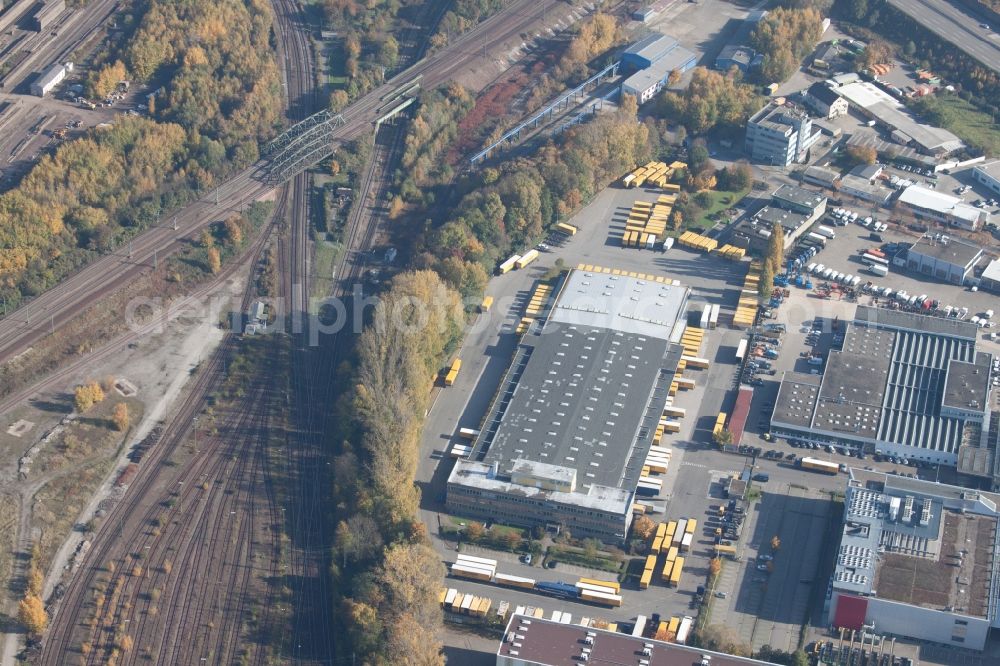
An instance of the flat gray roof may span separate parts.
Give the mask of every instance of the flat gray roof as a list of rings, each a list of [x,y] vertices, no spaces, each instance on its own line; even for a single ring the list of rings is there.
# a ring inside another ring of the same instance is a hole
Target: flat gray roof
[[[843,349],[830,352],[822,375],[786,373],[780,387],[772,420],[774,424],[872,442],[888,442],[957,455],[962,443],[966,419],[941,415],[943,406],[953,402],[960,408],[969,410],[967,391],[986,396],[990,356],[983,354],[975,358],[975,325],[941,318],[858,306],[855,322],[846,325]],[[947,385],[949,368],[956,369],[950,394]],[[975,359],[980,372],[965,367]],[[964,384],[973,384],[970,376],[976,378],[975,388],[967,389]],[[986,398],[981,398],[982,410],[986,408]]]
[[[868,325],[886,329],[907,330],[961,338],[967,340],[975,341],[979,330],[977,326],[969,322],[949,318],[939,317],[859,305],[856,310],[854,322],[859,325]]]
[[[946,243],[926,235],[917,240],[909,252],[916,253],[965,268],[976,261],[983,253],[982,247],[973,245],[955,237],[950,237]]]
[[[824,373],[812,427],[821,430],[869,439],[876,438],[879,424],[895,334],[888,331],[847,326],[843,351],[834,351],[830,353]]]
[[[578,470],[577,485],[584,489],[593,484],[622,487],[638,481],[642,461],[631,462],[633,447],[645,448],[640,457],[645,459],[656,426],[641,428],[643,416],[664,365],[668,342],[664,339],[601,328],[563,324],[550,331],[547,325],[539,335],[526,335],[522,344],[529,356],[483,460],[487,464],[497,463],[499,475],[509,475],[516,460],[523,459],[572,468]]]
[[[794,232],[807,222],[808,218],[806,215],[770,206],[764,206],[753,218],[772,224],[779,223],[786,230],[790,232]]]
[[[996,179],[1000,179],[1000,160],[995,160],[983,163],[975,167],[975,170],[979,171]]]
[[[801,206],[806,206],[814,209],[819,207],[827,198],[824,194],[810,190],[789,185],[782,185],[772,194],[772,198],[791,202]]]
[[[772,417],[772,422],[802,427],[810,427],[820,387],[821,376],[804,373],[786,372],[783,376]]]
[[[988,404],[991,364],[991,355],[980,351],[973,362],[953,360],[948,365],[943,405],[960,409],[984,409]]]

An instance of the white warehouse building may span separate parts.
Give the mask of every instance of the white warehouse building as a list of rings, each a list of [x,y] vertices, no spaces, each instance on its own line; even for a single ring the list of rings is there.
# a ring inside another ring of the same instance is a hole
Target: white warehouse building
[[[998,495],[938,483],[852,469],[846,490],[843,529],[828,600],[829,625],[858,631],[865,627],[877,634],[900,636],[973,650],[983,650],[991,628],[998,628],[998,563],[1000,559]]]
[[[31,93],[39,97],[43,97],[54,89],[60,83],[64,80],[68,69],[62,64],[56,63],[51,66],[42,73],[30,86]]]

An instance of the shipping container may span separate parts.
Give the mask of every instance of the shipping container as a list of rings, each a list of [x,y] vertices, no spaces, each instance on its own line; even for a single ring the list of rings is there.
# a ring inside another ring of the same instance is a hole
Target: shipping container
[[[739,344],[737,350],[736,355],[737,361],[743,361],[745,357],[748,346],[748,339],[742,339]]]
[[[735,560],[736,558],[736,550],[734,546],[728,545],[717,544],[715,547],[715,551],[717,556],[725,556]]]
[[[809,457],[803,457],[798,460],[798,465],[800,468],[826,474],[835,475],[839,473],[839,465],[835,463]]]
[[[709,328],[714,329],[717,327],[720,309],[720,305],[716,303],[711,305],[711,309],[709,321]]]
[[[694,626],[694,622],[693,618],[689,616],[685,616],[682,620],[677,631],[675,642],[681,644],[686,644],[689,637]]]
[[[494,572],[488,569],[455,563],[451,565],[451,576],[466,578],[487,582],[491,581]]]
[[[807,239],[815,242],[824,247],[826,244],[827,238],[819,234],[814,232],[809,232],[806,237]]]
[[[526,589],[534,589],[536,580],[532,579],[500,573],[495,573],[494,582],[498,585]]]
[[[462,554],[457,555],[457,562],[482,565],[496,567],[497,563],[497,560],[493,559],[479,557]]]

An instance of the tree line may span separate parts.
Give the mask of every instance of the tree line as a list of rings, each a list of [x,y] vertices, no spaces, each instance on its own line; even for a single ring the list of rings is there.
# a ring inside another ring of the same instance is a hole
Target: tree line
[[[332,570],[337,607],[335,631],[348,639],[338,646],[342,655],[358,658],[358,663],[384,665],[404,663],[425,665],[442,664],[440,633],[442,619],[437,597],[445,571],[418,516],[419,491],[414,484],[419,456],[421,432],[433,379],[462,334],[464,312],[457,293],[446,286],[436,273],[424,270],[397,274],[377,305],[371,322],[358,339],[350,390],[342,394],[337,407],[346,426],[340,451],[334,461],[334,494],[340,519],[336,528]]]
[[[150,118],[119,116],[110,127],[91,129],[80,138],[63,144],[39,161],[17,187],[0,196],[0,293],[8,308],[53,286],[70,273],[154,223],[162,212],[190,201],[228,172],[253,162],[258,156],[258,142],[272,135],[279,119],[282,93],[269,40],[272,13],[263,0],[148,0],[124,23],[135,30],[121,46],[105,51],[87,82],[93,93],[108,93],[122,80],[156,81],[159,92],[150,99]]]
[[[870,43],[884,39],[902,47],[902,52],[914,65],[931,70],[946,79],[955,87],[962,98],[993,118],[1000,118],[1000,74],[983,65],[947,41],[941,38],[884,0],[838,0],[833,7],[835,15],[853,24],[853,33]]]

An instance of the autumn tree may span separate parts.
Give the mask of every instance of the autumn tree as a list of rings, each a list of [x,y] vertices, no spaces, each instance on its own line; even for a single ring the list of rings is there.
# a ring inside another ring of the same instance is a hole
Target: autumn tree
[[[732,191],[742,191],[750,188],[753,181],[753,172],[751,166],[745,161],[741,160],[716,172],[718,187],[723,190]]]
[[[18,620],[30,634],[37,636],[41,635],[45,630],[49,619],[43,603],[39,596],[31,594],[27,594],[18,604]]]
[[[130,421],[130,416],[128,406],[125,402],[119,402],[114,407],[112,415],[112,422],[116,430],[120,431],[124,431],[128,429]]]
[[[780,549],[781,545],[781,539],[777,534],[771,537],[770,543],[772,550],[776,551]]]
[[[733,432],[727,428],[723,428],[713,433],[713,440],[719,447],[728,446],[733,444]]]
[[[766,301],[766,300],[770,299],[773,289],[773,283],[775,275],[775,272],[771,264],[768,260],[763,267],[761,277],[758,286],[758,292],[761,298]]]
[[[772,277],[782,271],[784,266],[784,229],[781,224],[775,223],[770,230],[771,233],[767,252],[765,262],[772,270]]]
[[[223,224],[226,237],[229,243],[235,246],[241,245],[243,240],[243,227],[245,220],[240,214],[234,214],[227,217]]]
[[[212,274],[217,274],[221,269],[221,255],[219,249],[213,246],[207,249],[207,266]]]
[[[720,624],[715,624],[704,627],[698,633],[699,645],[708,649],[737,656],[748,657],[751,653],[751,648],[740,640],[732,627]]]
[[[852,164],[859,165],[870,165],[875,163],[877,159],[877,152],[874,147],[866,145],[854,144],[856,145],[849,145],[846,150],[847,155]]]
[[[119,60],[102,67],[93,74],[89,84],[91,96],[99,99],[103,99],[115,92],[119,83],[126,80],[126,71],[124,63]]]
[[[870,68],[875,65],[891,62],[894,54],[893,48],[887,41],[877,38],[872,38],[866,45],[858,61],[859,66],[863,68]]]
[[[347,566],[348,562],[356,562],[370,559],[382,550],[384,542],[377,523],[370,516],[363,514],[354,514],[345,521],[343,520],[338,523],[335,533],[335,549],[340,552],[343,566]]]
[[[719,557],[715,557],[710,560],[709,569],[710,576],[717,576],[721,573],[722,567],[722,562]]]
[[[764,104],[751,87],[742,83],[738,75],[732,72],[724,74],[701,67],[693,69],[690,84],[681,92],[667,91],[661,99],[657,114],[671,122],[681,123],[691,132],[699,134],[720,125],[729,126],[741,126],[751,114]]]
[[[93,405],[105,400],[105,393],[98,382],[93,381],[83,385],[77,386],[74,393],[74,402],[77,411],[81,413],[88,411]]]
[[[471,542],[479,541],[485,534],[485,529],[483,524],[477,521],[469,521],[465,528],[464,533],[467,540]]]
[[[761,78],[766,82],[780,82],[788,78],[798,65],[815,47],[822,35],[822,14],[813,7],[799,8],[778,7],[769,11],[767,15],[757,23],[750,35],[751,46],[764,55],[761,70]]]
[[[645,515],[641,515],[634,521],[632,529],[634,536],[647,541],[656,530],[656,523],[651,519]]]

